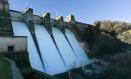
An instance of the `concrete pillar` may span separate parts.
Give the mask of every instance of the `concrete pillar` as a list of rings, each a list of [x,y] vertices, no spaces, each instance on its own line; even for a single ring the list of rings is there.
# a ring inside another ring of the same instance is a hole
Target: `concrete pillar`
[[[66,20],[68,28],[76,28],[73,26],[76,26],[76,23],[74,15],[70,15],[68,16],[67,16]]]
[[[57,16],[56,18],[58,25],[63,26],[64,26],[64,23],[63,16]]]
[[[28,20],[29,21],[33,21],[33,9],[31,8],[26,8],[23,12],[23,13],[25,17],[24,16],[26,22]]]
[[[44,13],[42,14],[43,24],[50,33],[51,31],[51,26],[50,17],[50,13]]]
[[[67,16],[67,17],[66,21],[69,22],[75,22],[75,18],[74,15],[71,15]]]
[[[56,19],[57,20],[61,22],[63,22],[63,16],[57,16]]]
[[[81,43],[81,42],[80,35],[81,37],[79,29],[77,27],[77,21],[76,21],[74,16],[72,15],[68,15],[70,16],[67,16],[66,20],[68,28],[70,28],[70,29],[74,34],[79,42]]]
[[[31,33],[34,34],[35,30],[34,29],[33,16],[33,9],[31,8],[26,8],[23,13],[24,14],[24,18],[25,22],[27,25]]]
[[[43,65],[44,70],[45,69],[44,62],[43,62],[41,54],[39,45],[38,44],[37,38],[36,37],[34,25],[33,18],[34,18],[33,15],[33,9],[31,8],[26,8],[23,13],[24,14],[24,18],[25,22],[26,23],[31,34],[33,38],[33,40],[37,49],[39,55]]]
[[[56,24],[59,29],[63,32],[64,32],[65,24],[64,19],[63,21],[63,16],[60,16],[56,17]]]

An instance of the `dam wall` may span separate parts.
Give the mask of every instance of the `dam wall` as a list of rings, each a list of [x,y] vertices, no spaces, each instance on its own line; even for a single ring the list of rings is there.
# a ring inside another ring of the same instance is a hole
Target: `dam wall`
[[[28,38],[28,47],[29,57],[32,68],[33,68],[42,72],[48,73],[49,74],[54,75],[66,72],[73,69],[79,68],[85,66],[90,63],[90,61],[87,54],[83,49],[81,46],[82,41],[81,38],[78,33],[82,31],[77,28],[75,28],[74,23],[75,20],[71,20],[72,21],[66,22],[64,21],[62,16],[59,16],[55,19],[54,19],[50,17],[50,13],[45,13],[41,16],[35,15],[33,13],[33,9],[29,8],[23,11],[25,12],[20,12],[12,10],[10,10],[10,15],[12,22],[14,36],[27,36]],[[33,58],[33,57],[35,58],[36,56],[37,60],[36,63]],[[89,27],[84,26],[84,28],[82,26],[82,30],[83,29]],[[70,19],[72,18],[72,14],[70,17]],[[38,61],[40,62],[37,62]]]
[[[86,31],[90,25],[76,21],[74,16],[70,14],[65,22],[64,19],[61,15],[55,18],[51,18],[50,13],[43,13],[42,16],[37,15],[33,14],[33,9],[31,8],[26,8],[23,12],[12,10],[10,10],[8,6],[8,8],[3,7],[5,8],[0,10],[1,13],[7,12],[8,16],[4,15],[0,15],[5,18],[3,19],[2,20],[3,25],[0,25],[3,30],[0,30],[0,36],[17,36],[15,37],[22,36],[26,36],[27,38],[27,49],[29,56],[29,61],[31,65],[32,68],[37,70],[51,75],[55,75],[70,71],[70,70],[80,68],[87,65],[91,62],[89,58],[87,52],[89,51],[84,51],[81,45],[81,44],[85,42],[84,37],[84,36],[86,33]],[[2,5],[8,5],[10,4],[6,4],[2,3]],[[8,20],[5,19],[8,18]],[[4,23],[7,22],[9,23]]]

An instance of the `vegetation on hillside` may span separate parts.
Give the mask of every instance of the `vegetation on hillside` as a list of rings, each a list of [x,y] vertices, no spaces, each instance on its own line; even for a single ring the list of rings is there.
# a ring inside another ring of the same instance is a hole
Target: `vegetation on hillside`
[[[90,40],[89,38],[87,41],[89,44],[89,48],[91,51],[91,53],[89,53],[93,56],[97,56],[95,57],[101,56],[99,57],[104,56],[111,55],[122,52],[126,52],[131,50],[131,34],[130,32],[131,28],[131,24],[128,23],[115,21],[116,22],[106,21],[96,21],[92,27],[91,28]],[[89,37],[88,35],[87,37]]]
[[[96,21],[92,27],[90,27],[90,34],[86,34],[91,36],[86,36],[91,38],[86,38],[89,45],[90,53],[89,53],[91,57],[99,58],[103,60],[106,60],[106,62],[111,63],[107,67],[106,73],[102,76],[102,79],[131,79],[131,62],[130,64],[131,58],[131,24],[129,23],[114,21],[115,22],[109,21]]]

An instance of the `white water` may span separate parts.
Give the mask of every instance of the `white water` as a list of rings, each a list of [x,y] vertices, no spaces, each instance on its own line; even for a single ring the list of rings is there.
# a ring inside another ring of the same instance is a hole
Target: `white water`
[[[30,63],[32,67],[33,68],[42,72],[45,72],[51,75],[53,75],[65,72],[70,69],[71,69],[83,66],[88,64],[89,62],[87,57],[85,53],[81,47],[79,43],[72,32],[70,30],[66,29],[65,28],[65,33],[71,45],[71,46],[69,44],[62,32],[58,29],[59,28],[52,27],[52,31],[55,41],[62,56],[65,62],[65,66],[60,55],[58,52],[57,48],[56,48],[54,43],[50,35],[47,30],[46,30],[44,26],[35,24],[35,31],[37,39],[38,45],[39,45],[42,58],[43,62],[44,60],[45,71],[40,58],[36,47],[30,32],[26,24],[23,22],[12,21],[13,31],[15,36],[27,36],[28,44],[28,50]],[[74,51],[74,53],[72,49],[73,47]],[[75,52],[76,54],[76,55],[74,54]]]
[[[65,33],[72,47],[77,55],[78,58],[81,62],[82,67],[83,66],[89,64],[90,62],[90,61],[82,48],[79,43],[72,31],[68,30],[70,29],[65,29]]]
[[[68,42],[62,33],[58,28],[52,27],[52,32],[57,45],[60,51],[60,52],[62,55],[65,61],[66,65],[66,69],[70,69],[77,68],[79,64],[79,61],[76,57]]]
[[[46,62],[45,68],[47,69],[45,69],[47,73],[52,75],[64,72],[66,71],[64,64],[62,61],[62,60],[58,52],[52,39],[45,27],[43,25],[39,25],[35,24],[35,31],[37,39],[40,49],[42,58],[44,62]]]
[[[27,36],[28,38],[27,37],[28,41],[28,46],[29,60],[32,67],[33,68],[42,72],[44,72],[44,69],[41,61],[38,53],[35,45],[32,37],[29,30],[28,31],[27,25],[23,22],[12,21],[13,31],[15,36]]]

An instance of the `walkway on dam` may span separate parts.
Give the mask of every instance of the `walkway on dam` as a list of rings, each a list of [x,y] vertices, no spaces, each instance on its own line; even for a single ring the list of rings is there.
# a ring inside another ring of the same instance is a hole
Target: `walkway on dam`
[[[13,79],[24,79],[20,71],[16,65],[16,64],[13,60],[6,58],[3,59],[8,60],[6,61],[10,62],[12,75],[13,77]]]

